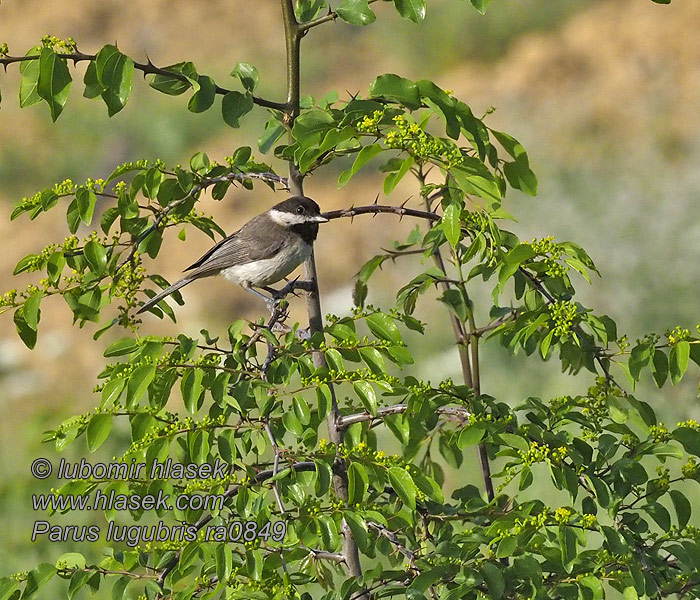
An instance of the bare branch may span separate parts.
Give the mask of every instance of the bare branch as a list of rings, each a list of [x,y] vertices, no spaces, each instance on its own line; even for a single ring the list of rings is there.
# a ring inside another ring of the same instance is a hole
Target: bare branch
[[[418,218],[422,218],[433,222],[439,220],[440,216],[433,212],[425,211],[397,206],[373,204],[371,205],[346,208],[326,212],[322,215],[329,219],[333,219],[347,217],[352,218],[361,214],[368,214],[387,213],[396,214],[400,216],[410,216]]]

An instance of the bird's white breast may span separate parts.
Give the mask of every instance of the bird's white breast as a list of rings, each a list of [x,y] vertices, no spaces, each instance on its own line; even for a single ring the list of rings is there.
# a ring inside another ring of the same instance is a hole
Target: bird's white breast
[[[258,287],[267,286],[281,280],[309,257],[311,252],[311,246],[303,241],[302,237],[294,236],[276,255],[271,258],[234,266],[222,270],[220,274],[233,283]]]

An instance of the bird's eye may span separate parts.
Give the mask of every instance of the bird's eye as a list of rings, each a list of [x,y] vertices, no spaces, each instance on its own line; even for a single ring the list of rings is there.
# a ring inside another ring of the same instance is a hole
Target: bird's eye
[[[303,214],[304,212],[304,207],[302,206],[298,206],[296,210],[297,213],[299,214]]]

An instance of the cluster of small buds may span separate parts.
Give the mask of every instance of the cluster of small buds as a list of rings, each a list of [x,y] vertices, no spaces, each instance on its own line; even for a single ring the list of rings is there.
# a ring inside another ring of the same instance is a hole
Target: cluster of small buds
[[[68,38],[64,40],[48,34],[41,38],[41,42],[43,47],[52,49],[57,52],[62,52],[71,53],[76,51],[77,47],[75,40],[72,38]]]
[[[581,523],[584,528],[597,528],[598,524],[596,516],[592,514],[585,514],[581,516]]]
[[[568,450],[566,446],[561,446],[554,448],[545,445],[541,445],[535,441],[531,441],[527,451],[519,451],[518,453],[522,460],[527,466],[535,463],[546,462],[553,464],[560,464],[568,454]]]
[[[359,132],[370,133],[374,134],[378,133],[378,127],[380,122],[384,115],[383,111],[375,110],[371,116],[365,115],[360,121],[356,123],[355,127]]]
[[[589,422],[595,426],[595,430],[599,428],[602,422],[609,414],[609,396],[621,396],[625,393],[618,388],[611,386],[605,377],[598,377],[595,384],[589,388],[586,396],[582,397],[580,401],[583,407],[581,412],[587,416]]]
[[[96,179],[88,178],[84,184],[85,188],[94,192],[100,193],[103,191],[106,184],[105,180],[101,178]]]
[[[139,551],[149,553],[156,551],[171,551],[176,552],[182,549],[188,542],[180,542],[176,540],[168,540],[163,542],[148,542],[142,546],[137,546],[135,549]]]
[[[700,465],[694,457],[691,457],[681,468],[682,475],[688,479],[697,479],[700,475]]]
[[[670,434],[668,430],[662,422],[657,425],[651,425],[649,428],[649,433],[654,442],[661,443],[667,442],[670,438]]]
[[[621,337],[616,342],[620,350],[620,352],[625,352],[626,349],[630,347],[630,343],[628,338],[626,334]]]
[[[373,372],[368,369],[362,369],[350,371],[338,371],[330,369],[323,377],[316,375],[309,377],[301,377],[301,383],[303,387],[310,387],[330,383],[337,381],[358,381],[362,380],[371,381],[382,381],[394,385],[399,385],[400,381],[397,377],[384,374],[380,375]]]
[[[530,244],[533,250],[537,255],[545,257],[543,262],[546,266],[546,274],[551,277],[555,278],[562,277],[568,270],[568,266],[564,265],[559,262],[563,254],[563,250],[554,240],[554,236],[549,236],[539,239],[533,239]]]
[[[656,472],[658,476],[658,478],[649,482],[653,483],[658,490],[668,490],[670,486],[670,471],[667,467],[660,466],[656,468]]]
[[[556,413],[563,408],[564,408],[571,402],[572,398],[569,396],[559,396],[548,401],[550,409],[552,413]]]
[[[548,236],[546,237],[533,239],[530,243],[533,250],[537,255],[546,256],[551,256],[552,258],[559,259],[564,251],[556,244],[554,236]]]
[[[409,122],[405,115],[397,115],[393,119],[397,129],[388,132],[385,137],[386,144],[390,148],[406,150],[418,158],[424,160],[435,158],[443,162],[449,168],[462,163],[464,158],[459,147],[452,143],[429,135],[416,122]]]
[[[113,185],[114,191],[117,195],[119,195],[126,192],[126,185],[125,181],[121,180],[117,182]]]
[[[699,422],[693,419],[687,419],[689,420],[679,422],[677,423],[677,427],[684,427],[692,429],[696,431],[700,431],[700,424]]]
[[[660,335],[653,333],[649,333],[640,338],[636,339],[636,343],[639,345],[640,344],[656,345],[660,340]]]
[[[65,179],[60,183],[56,183],[53,188],[53,191],[58,195],[66,195],[73,194],[75,190],[75,186],[74,182],[70,179]]]
[[[421,381],[406,387],[412,393],[419,395],[431,391],[431,387],[429,383]]]
[[[673,330],[667,330],[666,335],[668,338],[669,345],[673,346],[677,344],[682,341],[687,341],[690,337],[690,331],[685,328],[681,328],[680,326],[676,326]]]
[[[112,295],[116,297],[125,299],[128,307],[132,307],[136,305],[136,293],[140,290],[141,284],[147,276],[147,270],[143,267],[137,252],[134,255],[133,260],[129,261],[122,266],[119,277],[114,280]]]
[[[577,308],[574,303],[567,301],[557,301],[549,305],[548,309],[553,326],[554,334],[560,338],[566,338],[568,335],[577,315]]]
[[[564,524],[569,522],[573,513],[571,509],[564,507],[559,507],[554,512],[554,521],[560,524]]]
[[[9,48],[7,44],[3,42],[0,46],[0,57],[4,57],[8,56],[9,52]]]
[[[10,575],[9,579],[13,581],[20,582],[26,581],[28,577],[29,573],[29,571],[28,570],[24,571],[16,572]]]
[[[13,307],[17,305],[17,301],[18,289],[11,289],[3,294],[0,298],[0,307]]]
[[[630,432],[622,435],[621,440],[622,444],[627,448],[631,448],[635,446],[639,443],[639,437],[635,434]]]

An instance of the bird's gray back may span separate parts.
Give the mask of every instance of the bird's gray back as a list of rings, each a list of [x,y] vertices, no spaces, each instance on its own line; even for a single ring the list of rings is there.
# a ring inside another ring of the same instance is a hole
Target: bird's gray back
[[[279,235],[269,235],[270,229],[270,220],[262,215],[258,215],[245,224],[242,228],[218,243],[184,271],[192,271],[191,276],[196,277],[204,277],[217,274],[223,269],[273,257],[279,252],[284,243],[284,230],[278,226],[272,226],[273,231],[279,228]],[[263,229],[269,234],[263,236]]]

